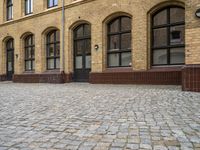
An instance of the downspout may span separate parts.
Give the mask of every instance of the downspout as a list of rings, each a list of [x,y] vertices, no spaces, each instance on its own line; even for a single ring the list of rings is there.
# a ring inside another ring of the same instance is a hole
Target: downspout
[[[62,65],[61,72],[63,76],[63,80],[64,79],[65,71],[65,47],[64,49],[65,43],[65,10],[64,6],[65,4],[65,0],[62,0]]]

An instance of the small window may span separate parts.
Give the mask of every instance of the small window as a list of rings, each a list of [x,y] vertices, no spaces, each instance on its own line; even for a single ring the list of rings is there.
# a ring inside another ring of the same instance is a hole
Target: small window
[[[47,7],[49,8],[54,7],[58,5],[58,0],[47,0]]]
[[[108,67],[127,67],[131,66],[132,62],[131,51],[131,18],[125,16],[121,16],[111,21],[108,25],[108,44],[107,57],[107,61]]]
[[[185,12],[184,8],[173,6],[162,9],[162,10],[158,11],[154,16],[153,14],[152,23],[152,64],[153,66],[174,65],[181,65],[185,63]]]
[[[26,37],[24,43],[25,43],[24,46],[25,44],[24,50],[25,48],[25,71],[31,71],[35,70],[35,45],[34,36],[32,35],[30,35]]]
[[[33,13],[33,0],[25,0],[25,15],[27,15]]]
[[[6,7],[6,17],[7,21],[14,19],[13,18],[13,0],[7,0]]]
[[[51,32],[47,35],[47,55],[46,53],[47,57],[47,70],[52,70],[61,68],[60,67],[60,32],[57,30],[55,30]]]

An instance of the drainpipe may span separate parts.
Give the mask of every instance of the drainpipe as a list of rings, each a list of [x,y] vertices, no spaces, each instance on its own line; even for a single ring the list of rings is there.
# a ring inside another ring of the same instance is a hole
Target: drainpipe
[[[64,6],[65,4],[65,0],[62,0],[62,65],[61,72],[64,76],[65,64],[65,47],[64,49],[65,41],[65,10]]]

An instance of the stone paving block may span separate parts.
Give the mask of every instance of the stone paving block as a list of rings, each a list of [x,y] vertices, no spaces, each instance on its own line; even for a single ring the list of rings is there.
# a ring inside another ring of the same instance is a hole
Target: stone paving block
[[[199,117],[200,113],[200,93],[182,92],[179,86],[118,85],[94,85],[82,83],[72,83],[59,85],[43,84],[15,84],[7,82],[0,85],[0,150],[9,149],[13,150],[17,149],[24,150],[56,150],[61,149],[74,150],[78,149],[87,150],[116,150],[120,149],[127,150],[133,149],[142,150],[154,149],[155,150],[196,150],[200,149],[200,121]]]

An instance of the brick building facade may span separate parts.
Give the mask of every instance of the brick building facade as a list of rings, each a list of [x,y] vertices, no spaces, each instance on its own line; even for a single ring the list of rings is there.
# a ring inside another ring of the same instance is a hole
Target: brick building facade
[[[182,85],[183,90],[192,91],[200,91],[200,19],[195,16],[195,12],[200,6],[199,0],[64,0],[64,3],[60,0],[2,0],[0,4],[0,81],[13,80],[14,82],[37,83],[61,83],[77,81],[85,81],[93,83],[140,84],[151,84]]]

